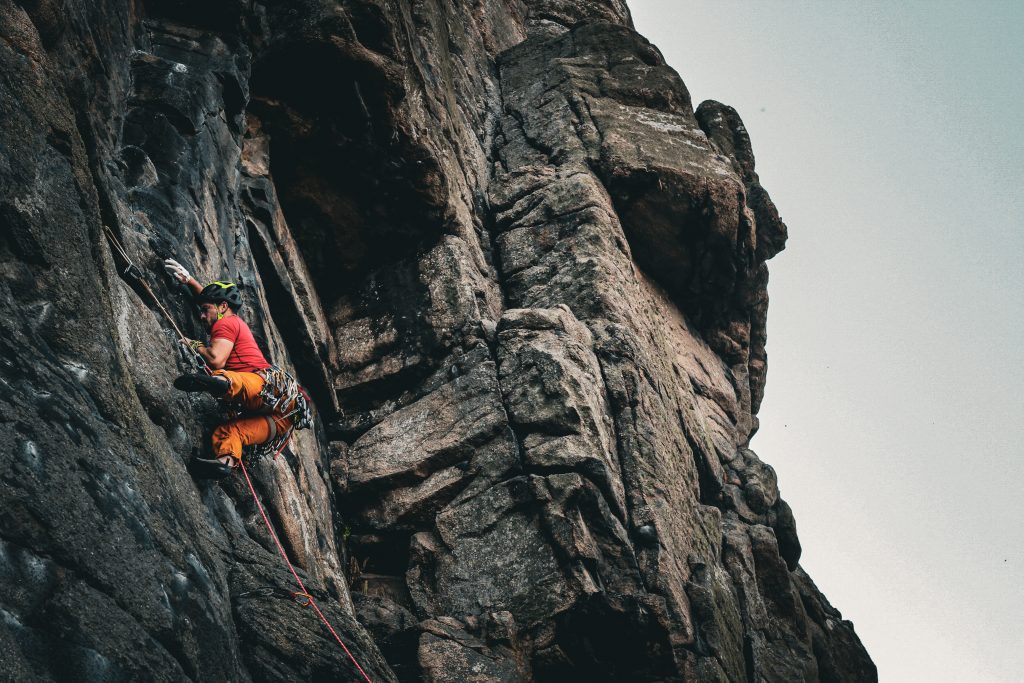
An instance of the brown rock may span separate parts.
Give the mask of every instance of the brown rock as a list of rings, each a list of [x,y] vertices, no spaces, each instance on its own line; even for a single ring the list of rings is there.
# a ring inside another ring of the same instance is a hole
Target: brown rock
[[[196,483],[182,463],[220,418],[209,399],[174,393],[169,380],[181,372],[169,326],[127,259],[187,336],[203,337],[188,296],[162,276],[160,259],[177,258],[201,280],[231,279],[246,299],[242,314],[273,361],[296,373],[317,404],[316,422],[276,458],[249,463],[249,473],[290,562],[372,681],[719,680],[874,680],[878,675],[853,630],[800,569],[796,524],[770,467],[748,449],[766,379],[767,260],[785,246],[786,228],[756,173],[751,142],[736,111],[715,101],[694,108],[684,84],[652,45],[635,33],[622,0],[489,0],[476,4],[310,0],[299,3],[69,2],[0,2],[0,391],[1,644],[6,670],[17,680],[357,680],[356,668],[312,612],[294,604],[295,584],[243,478]]]

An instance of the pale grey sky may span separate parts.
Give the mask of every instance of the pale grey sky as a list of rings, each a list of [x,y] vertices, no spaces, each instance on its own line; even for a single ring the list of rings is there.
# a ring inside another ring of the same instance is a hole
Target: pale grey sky
[[[735,106],[750,131],[759,174],[790,228],[789,247],[771,262],[767,393],[753,449],[779,472],[780,489],[794,510],[804,551],[802,563],[832,603],[852,622],[879,668],[881,681],[1019,681],[1024,679],[1024,406],[1024,355],[1019,344],[1024,333],[1024,200],[1024,2],[850,2],[630,0],[637,29],[654,43],[682,76],[695,103],[711,98]]]

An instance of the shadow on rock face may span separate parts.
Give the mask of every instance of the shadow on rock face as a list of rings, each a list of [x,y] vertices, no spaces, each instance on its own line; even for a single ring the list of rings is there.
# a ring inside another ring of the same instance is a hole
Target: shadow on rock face
[[[323,385],[317,403],[338,405],[342,411],[357,412],[371,409],[406,385],[415,385],[430,368],[423,363],[433,345],[432,330],[422,324],[421,311],[430,305],[417,260],[441,242],[450,218],[448,188],[435,152],[412,137],[403,81],[386,55],[369,49],[361,40],[387,52],[390,35],[368,9],[350,27],[317,29],[274,46],[254,64],[247,138],[257,155],[244,161],[248,173],[268,179],[270,189],[251,187],[250,205],[267,208],[254,219],[266,226],[279,220],[270,214],[278,204],[287,230],[316,290],[315,295],[333,331],[324,342],[341,350],[308,348],[304,354],[316,362],[327,361],[336,374],[333,387]],[[286,328],[301,325],[301,311],[288,301],[292,292],[281,293],[269,304]],[[300,347],[302,339],[288,340],[290,349]]]
[[[328,308],[332,300],[358,286],[369,273],[402,260],[436,243],[442,231],[444,201],[437,164],[428,151],[407,139],[395,120],[395,101],[401,97],[401,87],[384,72],[343,48],[324,39],[281,46],[261,60],[254,69],[252,113],[260,118],[269,141],[270,168],[287,221]]]
[[[560,615],[556,621],[556,642],[547,648],[537,650],[533,660],[533,673],[539,683],[544,683],[574,679],[593,681],[657,680],[670,679],[675,669],[668,634],[659,623],[651,607],[630,596],[609,599],[603,596],[594,596],[571,611]]]

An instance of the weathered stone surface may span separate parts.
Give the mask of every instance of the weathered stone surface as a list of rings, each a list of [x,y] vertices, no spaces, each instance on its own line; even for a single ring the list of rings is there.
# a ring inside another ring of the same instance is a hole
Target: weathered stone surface
[[[497,652],[476,638],[466,633],[459,621],[443,618],[426,621],[421,626],[423,631],[418,650],[418,659],[424,681],[435,682],[452,680],[452,672],[460,672],[463,680],[481,683],[513,683],[530,680],[529,675],[519,670],[518,664],[511,650],[506,646],[498,645]],[[488,613],[489,621],[494,622],[494,613]]]
[[[411,564],[410,581],[416,584],[414,595],[417,607],[424,614],[472,614],[482,609],[510,611],[518,623],[532,625],[563,608],[572,597],[554,550],[545,538],[528,477],[518,477],[496,486],[439,514],[436,520],[436,538],[420,540],[417,552],[423,556]]]
[[[498,435],[506,423],[493,364],[488,361],[475,366],[467,375],[459,377],[418,401],[395,412],[358,439],[348,451],[348,490],[356,490],[362,486],[420,479],[434,471],[467,459],[475,449]]]
[[[877,672],[853,631],[799,567],[800,541],[773,469],[748,448],[765,383],[768,260],[785,246],[786,228],[756,173],[750,140],[737,112],[715,101],[694,108],[683,81],[635,30],[623,0],[486,0],[475,3],[362,0],[234,3],[0,2],[0,442],[0,641],[6,674],[16,680],[360,680],[354,666],[311,610],[292,600],[293,582],[243,477],[197,483],[183,464],[219,419],[211,399],[176,393],[169,382],[181,369],[169,325],[147,292],[149,286],[187,336],[203,336],[188,297],[162,275],[160,259],[176,258],[201,280],[232,279],[245,296],[242,314],[273,361],[295,371],[317,404],[315,429],[298,434],[278,458],[249,463],[249,473],[287,556],[372,681],[741,680],[873,681]]]
[[[613,428],[606,404],[600,366],[594,352],[591,333],[564,307],[553,309],[514,309],[506,312],[499,324],[498,373],[512,426],[522,444],[524,467],[533,472],[576,470],[584,473],[606,492],[606,497],[621,519],[625,505]]]

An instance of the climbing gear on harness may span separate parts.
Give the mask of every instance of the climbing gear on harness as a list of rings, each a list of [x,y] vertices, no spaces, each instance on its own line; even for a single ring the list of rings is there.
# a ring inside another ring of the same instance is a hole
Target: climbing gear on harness
[[[259,395],[265,406],[271,413],[279,415],[284,419],[290,421],[290,426],[282,432],[278,431],[272,439],[263,444],[247,447],[246,452],[250,462],[255,462],[267,455],[273,455],[274,460],[281,453],[290,441],[293,431],[307,429],[312,426],[313,420],[312,401],[305,389],[286,371],[277,366],[256,371],[264,380],[264,386]]]
[[[208,374],[210,370],[205,361],[198,353],[189,346],[189,339],[185,336],[172,317],[143,278],[142,271],[133,262],[108,225],[104,225],[103,230],[112,248],[126,264],[121,274],[126,279],[130,278],[148,297],[161,313],[177,335],[179,350],[187,367],[197,372],[203,372]]]
[[[204,392],[208,393],[215,398],[219,398],[224,396],[230,388],[231,384],[229,380],[223,377],[214,375],[194,374],[188,374],[177,377],[174,381],[173,384],[176,389],[188,392]]]
[[[233,311],[237,311],[242,305],[242,298],[237,285],[231,282],[223,281],[215,281],[205,286],[196,298],[199,303],[208,303],[217,304],[223,302],[227,303]]]
[[[264,380],[265,384],[259,395],[267,408],[291,420],[294,429],[302,430],[311,427],[313,419],[311,399],[303,387],[286,371],[275,365],[268,368],[256,371]]]
[[[244,462],[242,460],[241,467],[250,491],[268,530],[288,568],[302,592],[300,593],[292,593],[292,597],[299,601],[300,595],[303,601],[299,604],[310,606],[315,612],[348,656],[355,667],[368,683],[372,683],[372,681],[326,618],[323,613],[295,570],[286,553],[275,531],[257,494]]]
[[[189,271],[176,261],[172,259],[165,259],[163,263],[165,269],[171,277],[183,284],[187,282],[191,277]]]
[[[267,456],[271,456],[275,460],[285,449],[290,441],[293,429],[289,428],[284,433],[277,436],[264,444],[243,447],[243,460],[252,464],[257,463]]]

